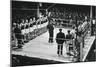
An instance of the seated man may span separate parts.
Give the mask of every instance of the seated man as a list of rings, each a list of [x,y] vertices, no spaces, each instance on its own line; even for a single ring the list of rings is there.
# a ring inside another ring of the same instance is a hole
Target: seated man
[[[23,35],[21,33],[21,29],[20,29],[18,24],[17,24],[14,30],[15,37],[17,40],[18,44],[18,48],[19,48],[23,47],[21,46],[24,45],[23,40]]]
[[[68,34],[66,36],[66,52],[68,52],[69,53],[72,49],[73,51],[73,46],[72,41],[73,37],[71,33],[70,34],[70,30],[68,30]]]

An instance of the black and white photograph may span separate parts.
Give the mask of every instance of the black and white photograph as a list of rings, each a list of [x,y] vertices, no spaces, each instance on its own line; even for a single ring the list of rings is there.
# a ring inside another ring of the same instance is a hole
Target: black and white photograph
[[[30,66],[54,64],[59,64],[78,63],[83,62],[81,63],[90,62],[95,62],[96,60],[96,5],[90,5],[76,4],[62,3],[48,2],[30,1],[11,0],[10,5],[11,22],[10,23],[10,34],[11,32],[10,38],[11,44],[10,42],[10,47],[11,53],[10,51],[11,61],[11,66],[13,67],[26,66]]]

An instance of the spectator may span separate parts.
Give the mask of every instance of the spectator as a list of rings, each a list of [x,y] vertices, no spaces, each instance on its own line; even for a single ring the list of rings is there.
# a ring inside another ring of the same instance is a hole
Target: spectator
[[[23,35],[21,33],[21,29],[20,29],[18,24],[17,24],[14,30],[15,38],[17,39],[18,43],[18,48],[21,48],[23,44],[24,44],[22,38],[23,40]]]

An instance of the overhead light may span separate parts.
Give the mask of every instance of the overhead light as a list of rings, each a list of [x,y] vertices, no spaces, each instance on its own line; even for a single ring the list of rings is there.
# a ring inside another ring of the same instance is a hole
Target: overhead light
[[[42,7],[42,3],[39,3],[39,6]]]

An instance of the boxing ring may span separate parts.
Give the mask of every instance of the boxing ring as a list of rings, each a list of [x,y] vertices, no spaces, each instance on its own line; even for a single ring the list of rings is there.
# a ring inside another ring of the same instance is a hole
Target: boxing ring
[[[66,52],[65,45],[64,43],[63,52],[63,56],[59,57],[58,58],[57,51],[57,43],[55,41],[56,34],[59,32],[59,28],[54,28],[54,36],[53,40],[54,38],[54,43],[48,43],[49,36],[48,31],[32,40],[27,43],[25,43],[25,45],[21,48],[23,49],[13,49],[11,52],[11,54],[16,55],[26,56],[31,57],[44,59],[56,61],[63,62],[75,62],[72,60],[76,60],[71,56],[66,55]],[[82,61],[85,61],[86,58],[93,43],[95,39],[95,36],[89,36],[85,39],[85,43],[84,47],[82,51],[82,56],[81,54]],[[66,36],[67,33],[67,30],[70,30],[68,29],[64,29],[63,27],[62,32],[64,32]]]

